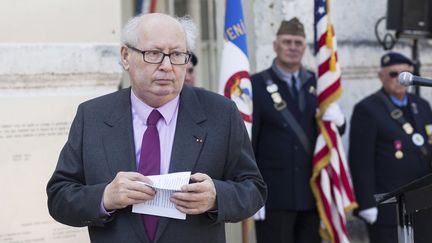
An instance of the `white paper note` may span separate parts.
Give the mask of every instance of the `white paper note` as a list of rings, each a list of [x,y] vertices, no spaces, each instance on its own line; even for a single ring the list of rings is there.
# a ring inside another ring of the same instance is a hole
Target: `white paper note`
[[[176,173],[166,174],[162,175],[148,176],[149,179],[153,182],[152,187],[156,190],[156,194],[153,200],[150,200],[143,203],[138,204],[134,204],[132,208],[132,212],[136,213],[153,215],[166,217],[180,219],[186,219],[186,215],[175,208],[175,204],[170,201],[170,198],[173,192],[180,191],[180,188],[184,185],[189,184],[191,172],[180,172]]]

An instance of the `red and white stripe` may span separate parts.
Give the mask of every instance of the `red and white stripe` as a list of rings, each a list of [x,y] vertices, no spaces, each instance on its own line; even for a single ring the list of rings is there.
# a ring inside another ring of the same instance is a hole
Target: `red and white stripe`
[[[333,50],[328,48],[326,43],[328,20],[328,16],[324,16],[317,24],[318,44],[319,49],[316,56],[317,64],[317,96],[320,113],[317,117],[318,131],[319,132],[314,153],[313,166],[313,174],[311,180],[311,185],[316,199],[321,221],[321,227],[320,232],[321,236],[333,243],[350,243],[346,226],[346,212],[356,207],[354,195],[352,187],[351,178],[348,168],[345,154],[339,133],[336,126],[332,122],[322,121],[321,117],[329,105],[340,97],[341,91],[341,70],[337,60],[336,43],[336,37],[332,37]],[[330,70],[330,62],[333,51],[334,53],[336,62],[334,71]]]
[[[142,14],[153,13],[157,10],[156,9],[157,0],[144,0],[142,1],[141,12]]]
[[[328,239],[333,243],[342,243],[349,242],[348,233],[346,227],[346,220],[345,213],[354,206],[355,202],[354,195],[348,170],[343,147],[342,142],[335,125],[330,122],[322,122],[320,128],[320,133],[317,140],[313,162],[314,172],[312,183],[312,187],[317,188],[314,192],[317,198],[317,202],[321,219],[321,234],[324,238]]]

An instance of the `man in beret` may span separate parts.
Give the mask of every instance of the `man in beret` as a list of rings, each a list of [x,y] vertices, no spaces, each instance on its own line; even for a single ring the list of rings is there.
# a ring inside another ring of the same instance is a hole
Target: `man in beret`
[[[193,53],[191,53],[191,58],[190,62],[187,63],[186,70],[185,83],[191,86],[195,86],[195,67],[198,63],[198,59],[196,55]]]
[[[312,174],[312,167],[313,151],[317,135],[317,126],[315,117],[317,109],[316,84],[316,78],[314,73],[304,68],[301,63],[306,46],[305,33],[303,25],[296,17],[288,21],[282,21],[272,45],[276,55],[271,67],[251,77],[253,92],[253,110],[252,142],[258,166],[268,187],[268,196],[265,208],[265,218],[256,222],[257,243],[273,242],[320,243],[319,228],[320,219],[317,212],[315,200],[312,193],[309,181]],[[325,120],[332,121],[343,130],[345,120],[339,106],[336,104],[329,107],[324,116]]]
[[[381,70],[377,74],[383,86],[380,90],[362,100],[355,106],[351,121],[349,159],[353,182],[356,196],[359,207],[355,214],[366,222],[371,243],[398,242],[396,209],[394,204],[387,204],[378,206],[374,198],[374,194],[388,193],[406,184],[431,172],[431,156],[432,148],[431,144],[432,112],[428,102],[416,95],[407,93],[407,88],[399,83],[399,73],[404,71],[413,72],[413,64],[411,60],[399,53],[391,52],[381,56]],[[414,232],[415,242],[432,242],[431,231],[428,227],[432,224],[432,216],[430,212],[423,212],[414,215]]]

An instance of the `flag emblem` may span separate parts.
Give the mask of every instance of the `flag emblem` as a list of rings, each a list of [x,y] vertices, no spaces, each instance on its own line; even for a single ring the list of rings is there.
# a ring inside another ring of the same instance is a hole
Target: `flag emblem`
[[[251,134],[252,120],[252,112],[253,108],[252,101],[252,88],[249,73],[250,67],[248,57],[246,30],[244,23],[241,1],[239,0],[226,0],[226,10],[224,30],[224,42],[221,59],[221,63],[219,89],[219,93],[229,98],[234,101],[244,121],[250,137]]]

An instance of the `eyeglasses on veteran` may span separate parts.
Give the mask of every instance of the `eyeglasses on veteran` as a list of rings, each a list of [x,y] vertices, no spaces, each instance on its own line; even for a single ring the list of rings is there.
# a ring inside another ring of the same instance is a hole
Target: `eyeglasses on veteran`
[[[150,63],[153,64],[161,64],[167,55],[172,65],[184,65],[188,63],[191,57],[191,54],[187,52],[175,52],[169,53],[167,54],[161,51],[157,50],[140,50],[134,47],[128,45],[126,46],[132,50],[133,50],[142,54],[144,62]]]
[[[395,71],[390,71],[388,74],[390,78],[395,78],[400,76],[398,75],[402,72],[406,72],[404,71],[399,72]],[[409,72],[408,70],[407,72]]]

